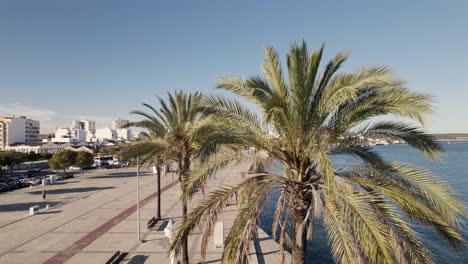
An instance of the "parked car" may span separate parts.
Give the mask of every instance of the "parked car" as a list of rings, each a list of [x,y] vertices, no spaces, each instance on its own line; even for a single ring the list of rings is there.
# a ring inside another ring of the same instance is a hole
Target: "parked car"
[[[10,190],[10,186],[7,184],[2,182],[1,184],[0,182],[0,190],[1,192]]]
[[[21,181],[19,182],[28,186],[31,185],[35,185],[40,183],[40,180],[32,179],[22,179],[18,181]]]
[[[15,180],[16,181],[9,181],[6,183],[9,187],[10,191],[11,190],[17,189],[23,186],[21,184],[20,182]]]
[[[105,169],[112,169],[115,167],[111,164],[107,163],[105,165],[104,163],[101,167]]]

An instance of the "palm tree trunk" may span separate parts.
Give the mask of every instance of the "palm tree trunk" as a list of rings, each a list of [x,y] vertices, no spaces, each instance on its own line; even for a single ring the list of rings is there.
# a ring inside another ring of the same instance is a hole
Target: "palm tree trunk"
[[[184,179],[184,177],[187,177],[187,173],[190,171],[191,159],[191,151],[190,146],[187,140],[185,141],[184,142],[184,148],[185,150],[183,154],[179,156],[179,162],[180,174],[179,178],[181,183],[181,189],[182,187],[182,183]],[[184,237],[186,238],[183,238],[182,260],[182,264],[189,264],[188,245],[188,237]],[[187,206],[187,202],[183,197],[182,201],[183,205],[182,211],[183,209],[183,218],[185,222],[185,218],[186,220],[188,210]],[[182,191],[183,193],[183,188]]]
[[[302,264],[306,263],[307,236],[306,227],[308,221],[304,219],[306,219],[307,215],[307,211],[311,203],[310,193],[302,191],[301,185],[295,185],[289,193],[294,193],[289,204],[289,209],[291,213],[292,217],[292,225],[294,233],[292,235],[292,264]]]
[[[295,264],[302,264],[306,263],[306,252],[307,238],[307,234],[305,231],[303,220],[303,217],[294,217],[293,226],[295,235],[292,240],[292,263]]]
[[[161,190],[160,186],[161,186],[160,180],[161,174],[161,167],[159,166],[158,165],[156,169],[157,171],[157,191],[158,195],[157,210],[157,219],[161,219]]]
[[[182,264],[189,264],[188,246],[188,237],[185,237],[183,242],[182,259]],[[184,200],[183,203],[183,217],[184,221],[187,215],[187,204]]]

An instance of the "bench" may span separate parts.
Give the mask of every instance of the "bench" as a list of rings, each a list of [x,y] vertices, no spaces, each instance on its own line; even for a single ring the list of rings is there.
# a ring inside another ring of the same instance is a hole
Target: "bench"
[[[117,264],[121,262],[128,254],[128,252],[123,252],[117,251],[104,263],[107,264]]]
[[[117,264],[123,261],[124,259],[128,254],[128,252],[123,252],[114,260],[113,264]]]
[[[33,215],[39,211],[39,206],[37,205],[30,207],[29,210],[30,215]]]
[[[160,219],[155,219],[157,218],[153,217],[148,221],[147,226],[148,230],[149,229],[154,227],[158,221]]]
[[[111,258],[108,259],[105,264],[112,264],[115,259],[120,255],[120,251],[118,251],[114,253],[112,257],[111,255]]]

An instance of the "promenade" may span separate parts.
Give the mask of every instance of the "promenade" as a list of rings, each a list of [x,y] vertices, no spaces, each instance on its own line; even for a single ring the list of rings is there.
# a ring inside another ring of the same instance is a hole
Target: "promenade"
[[[5,242],[0,244],[0,263],[104,263],[118,250],[129,253],[122,263],[170,263],[165,253],[170,241],[163,233],[165,221],[161,221],[149,231],[146,226],[148,220],[155,215],[157,202],[155,174],[142,173],[140,179],[140,226],[142,242],[137,241],[136,188],[135,167],[116,170],[99,170],[89,171],[85,176],[70,179],[60,184],[47,186],[47,198],[44,202],[41,197],[42,185],[0,195],[0,239]],[[170,173],[161,178],[162,194],[161,204],[163,219],[173,218],[175,228],[181,221],[180,187],[176,176]],[[261,231],[258,239],[252,246],[251,263],[278,263],[278,244]],[[219,173],[206,185],[206,192],[219,185],[233,185],[241,179],[242,172],[247,172],[248,163]],[[189,237],[189,252],[192,263],[201,263],[200,253],[201,235],[196,232]],[[234,221],[236,214],[236,207],[232,205],[226,208],[220,216],[219,221],[224,221],[224,233],[226,237]],[[210,241],[205,263],[221,263],[222,248],[216,248]],[[29,216],[28,207],[38,204],[42,208],[38,215]],[[203,199],[202,194],[198,193],[190,205],[193,206],[199,199]],[[50,210],[44,211],[46,203],[50,206]]]

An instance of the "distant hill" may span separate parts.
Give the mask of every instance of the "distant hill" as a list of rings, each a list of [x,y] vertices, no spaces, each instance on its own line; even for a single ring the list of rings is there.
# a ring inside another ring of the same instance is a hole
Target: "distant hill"
[[[445,133],[443,134],[431,134],[437,139],[435,140],[444,141],[468,141],[468,133]]]

